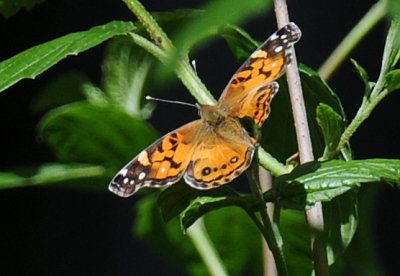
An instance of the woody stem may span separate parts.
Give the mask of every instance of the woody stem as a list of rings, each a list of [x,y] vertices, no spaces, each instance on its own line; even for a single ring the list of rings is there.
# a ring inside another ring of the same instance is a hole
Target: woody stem
[[[287,78],[292,108],[293,115],[295,123],[297,140],[299,149],[300,161],[301,164],[313,161],[314,159],[309,129],[300,79],[294,47],[292,48],[292,65],[287,68]],[[306,216],[309,226],[312,230],[311,239],[311,246],[313,255],[315,274],[318,275],[329,275],[329,272],[326,249],[326,245],[324,237],[324,224],[322,206],[322,202],[317,202],[311,209],[306,212]],[[285,0],[274,0],[275,7],[275,11],[277,19],[278,27],[282,27],[289,23],[289,18],[287,6]]]

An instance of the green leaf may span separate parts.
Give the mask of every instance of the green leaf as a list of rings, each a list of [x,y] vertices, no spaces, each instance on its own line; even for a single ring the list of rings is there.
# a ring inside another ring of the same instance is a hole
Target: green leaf
[[[65,73],[57,77],[48,84],[41,92],[38,97],[34,98],[32,105],[32,109],[36,112],[44,112],[56,107],[66,104],[82,100],[84,99],[84,84],[89,81],[83,74],[75,71]]]
[[[400,88],[400,69],[396,69],[389,72],[385,75],[386,83],[387,88],[389,92],[391,92],[395,90],[399,90]]]
[[[360,183],[383,182],[400,185],[400,160],[388,159],[368,159],[366,160],[355,160],[351,161],[333,160],[321,163],[313,162],[305,164],[296,168],[289,174],[277,178],[278,184],[271,190],[265,193],[265,198],[269,201],[279,200],[279,203],[285,208],[302,209],[307,208],[319,201],[326,202],[356,187],[358,187]]]
[[[357,70],[359,76],[364,83],[367,84],[369,83],[369,77],[366,71],[356,60],[352,59],[350,59],[352,63]]]
[[[238,206],[248,211],[252,211],[256,210],[264,205],[264,203],[254,196],[239,194],[232,189],[226,186],[221,187],[217,189],[203,190],[198,190],[191,187],[182,181],[169,187],[160,193],[158,200],[158,204],[161,210],[164,220],[168,221],[177,216],[180,215],[181,223],[185,231],[190,226],[199,218],[209,212],[223,207],[232,206]]]
[[[330,265],[334,263],[337,258],[342,254],[349,245],[353,238],[357,228],[358,218],[358,188],[354,188],[340,196],[330,201],[323,204],[323,210],[325,229],[327,229],[328,240],[327,249],[328,261]]]
[[[42,73],[69,55],[76,55],[95,46],[112,37],[118,35],[125,34],[135,28],[131,22],[114,21],[104,25],[94,27],[87,31],[72,33],[45,43],[38,45],[0,63],[0,92],[4,90],[24,78],[34,78]]]
[[[188,228],[198,219],[205,214],[212,211],[225,207],[235,206],[240,207],[245,210],[249,212],[253,212],[263,207],[264,206],[264,202],[257,198],[253,196],[249,195],[244,195],[240,196],[222,196],[218,197],[212,196],[206,196],[198,197],[190,202],[189,206],[181,213],[180,217],[182,226],[185,231]]]
[[[151,114],[147,111],[150,107],[148,102],[142,110],[141,103],[143,91],[152,66],[155,58],[146,51],[133,43],[131,38],[123,36],[112,39],[107,47],[105,59],[102,66],[103,72],[103,79],[102,86],[104,91],[114,103],[123,108],[126,112],[135,116],[144,118]]]
[[[344,130],[345,126],[345,122],[343,118],[329,106],[323,103],[320,103],[317,108],[317,122],[321,129],[324,138],[325,144],[324,156],[326,156],[331,152],[335,150],[340,140],[340,138]]]
[[[312,254],[310,248],[310,236],[309,227],[306,223],[303,211],[287,210],[281,210],[279,226],[284,244],[283,249],[288,270],[288,275],[309,276],[313,268]]]
[[[0,0],[0,14],[1,14],[6,18],[8,18],[16,14],[19,10],[23,8],[28,11],[32,9],[35,5],[39,4],[45,1],[46,0]]]
[[[350,59],[352,63],[356,69],[359,76],[364,83],[365,87],[365,91],[364,93],[367,97],[371,93],[372,89],[375,84],[375,83],[369,81],[369,77],[366,71],[356,60],[352,59]]]
[[[86,97],[87,102],[93,105],[105,106],[110,104],[110,100],[109,98],[100,88],[89,82],[87,82],[82,85],[83,93]]]
[[[77,162],[97,164],[103,164],[114,167],[119,167],[132,158],[141,150],[157,138],[156,132],[151,125],[146,122],[131,116],[109,105],[103,106],[92,105],[88,103],[80,102],[63,106],[53,110],[45,115],[39,123],[39,134],[50,146],[62,162]]]
[[[387,9],[392,16],[393,17],[400,17],[400,2],[396,0],[388,0],[388,7]]]
[[[373,218],[378,216],[371,216],[371,210],[375,210],[378,204],[377,199],[383,187],[382,185],[369,185],[362,188],[362,189],[358,194],[359,200],[355,200],[359,214],[358,228],[350,244],[342,256],[336,260],[334,265],[330,267],[332,275],[343,275],[347,272],[351,271],[351,274],[355,276],[371,275],[385,275],[380,258],[379,257],[380,252],[376,250],[376,223]],[[330,208],[330,214],[339,213],[335,211],[340,209],[342,206],[333,206],[339,208],[339,209]],[[324,208],[324,213],[325,220],[329,223],[329,217],[325,216],[326,213]],[[352,219],[353,215],[350,215],[348,220]],[[342,218],[346,218],[346,216],[341,215]],[[346,222],[346,219],[341,220]]]
[[[244,62],[249,56],[261,43],[261,42],[255,40],[245,31],[241,28],[233,25],[227,25],[219,28],[219,33],[227,42],[229,47],[235,56],[236,59]]]
[[[99,183],[105,183],[105,179],[109,179],[111,177],[107,172],[105,168],[101,166],[82,164],[65,164],[51,163],[49,164],[43,164],[37,167],[23,167],[16,169],[10,170],[7,172],[0,172],[0,189],[4,189],[17,188],[29,186],[52,185],[57,184],[58,186],[62,183],[64,187],[74,187],[96,189],[102,188],[106,189],[105,185],[99,185]]]
[[[283,77],[279,81],[280,87],[279,91],[271,103],[271,112],[270,116],[265,123],[262,129],[262,143],[269,153],[270,153],[281,162],[283,162],[298,151],[297,146],[297,141],[294,126],[288,89],[287,84]],[[313,146],[314,156],[318,157],[322,156],[325,148],[324,137],[317,121],[317,107],[321,102],[329,106],[338,114],[343,118],[346,118],[340,101],[338,97],[332,90],[325,81],[323,81],[317,73],[304,65],[300,65],[300,75],[306,106],[307,115]]]

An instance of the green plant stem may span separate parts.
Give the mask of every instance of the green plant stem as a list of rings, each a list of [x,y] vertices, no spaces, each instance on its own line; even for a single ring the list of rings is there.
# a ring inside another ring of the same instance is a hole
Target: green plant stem
[[[177,75],[190,92],[200,104],[216,105],[216,101],[198,77],[191,66],[185,61],[181,59],[177,64],[175,71]],[[147,39],[137,34],[133,33],[129,33],[134,42],[138,45],[146,50],[164,64],[169,64],[169,54]]]
[[[358,23],[348,34],[337,47],[328,58],[321,66],[318,71],[320,75],[324,80],[328,80],[336,70],[343,62],[350,53],[376,24],[387,14],[387,0],[380,0],[370,8],[370,9]]]
[[[139,1],[135,0],[122,0],[128,7],[136,16],[141,23],[147,31],[154,42],[162,49],[168,52],[172,49],[173,46],[171,41],[155,20],[147,10],[143,6]]]
[[[206,232],[203,220],[200,218],[187,230],[187,234],[192,241],[198,251],[206,266],[209,271],[210,275],[223,276],[228,275],[217,252],[213,246]]]
[[[390,91],[387,90],[385,76],[395,65],[398,60],[399,50],[396,45],[399,34],[400,23],[400,19],[392,21],[388,34],[384,50],[381,69],[378,79],[371,92],[367,91],[363,98],[361,105],[352,121],[343,133],[336,149],[331,155],[334,155],[341,151],[361,124],[368,118],[376,106],[382,99],[388,95]]]
[[[291,167],[289,166],[285,166],[285,165],[281,163],[270,154],[263,149],[262,147],[258,147],[258,156],[260,165],[261,165],[266,169],[276,176],[277,176],[289,173],[291,171]]]
[[[268,215],[267,210],[265,205],[265,208],[261,208],[259,211],[262,223],[259,220],[254,214],[255,213],[248,212],[249,216],[260,230],[273,256],[275,261],[276,269],[279,275],[288,275],[286,264],[282,248],[283,244],[281,236],[279,229],[276,225],[272,223]],[[252,192],[254,195],[264,201],[263,193],[259,181],[258,166],[258,162],[253,162],[248,170],[248,176]]]

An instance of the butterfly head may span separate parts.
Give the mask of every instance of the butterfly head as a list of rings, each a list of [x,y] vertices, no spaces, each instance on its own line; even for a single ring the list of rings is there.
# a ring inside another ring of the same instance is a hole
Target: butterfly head
[[[202,106],[200,106],[199,110],[199,114],[203,121],[204,121],[209,125],[216,127],[220,125],[225,119],[226,117],[218,106],[206,105]]]

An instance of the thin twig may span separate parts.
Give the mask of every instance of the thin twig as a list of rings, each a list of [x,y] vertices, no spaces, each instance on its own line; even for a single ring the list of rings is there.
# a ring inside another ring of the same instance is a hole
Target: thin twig
[[[300,78],[298,71],[296,55],[293,46],[292,59],[292,65],[287,68],[287,78],[292,108],[296,129],[297,140],[299,149],[300,161],[301,164],[313,161],[314,159],[310,135],[301,85]],[[323,237],[324,226],[322,208],[322,204],[318,203],[306,213],[307,221],[310,227],[314,230],[311,239],[311,243],[314,259],[314,267],[316,275],[329,275],[327,256],[326,253],[326,248]],[[289,23],[288,9],[285,0],[274,0],[275,9],[278,25],[280,28]]]
[[[265,239],[262,244],[263,245],[264,275],[269,276],[274,276],[278,275],[277,269],[275,263],[274,257]],[[264,193],[272,188],[272,177],[269,171],[268,171],[261,166],[259,166],[259,171],[260,187],[262,192]],[[271,202],[268,202],[266,207],[268,216],[270,221],[274,224],[273,217],[275,206],[275,204]]]

